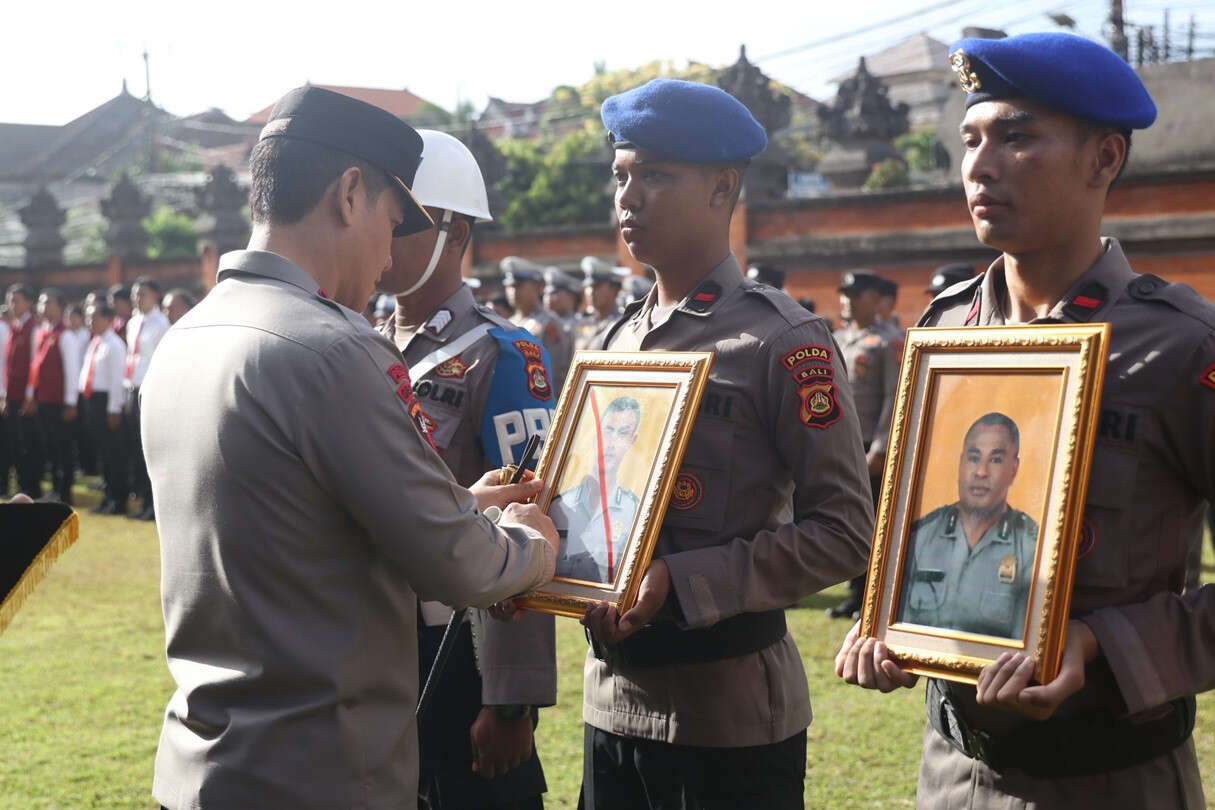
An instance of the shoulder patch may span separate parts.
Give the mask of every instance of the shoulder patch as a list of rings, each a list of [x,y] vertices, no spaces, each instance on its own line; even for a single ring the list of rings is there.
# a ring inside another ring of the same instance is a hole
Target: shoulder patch
[[[786,370],[791,372],[801,365],[809,363],[821,363],[829,366],[832,361],[833,353],[832,349],[826,346],[815,344],[805,344],[794,349],[783,356],[781,360],[782,364]]]
[[[543,363],[543,354],[540,346],[530,340],[515,340],[513,345],[525,359],[525,373],[529,391],[536,399],[544,401],[550,400],[554,395],[548,372]]]
[[[431,427],[433,423],[421,408],[411,382],[408,370],[403,364],[397,363],[389,367],[386,372],[396,387],[396,394],[405,406],[411,419],[426,442],[437,452],[432,433]]]
[[[839,421],[842,416],[842,410],[839,404],[834,380],[825,380],[810,383],[799,388],[798,395],[801,400],[800,419],[806,426],[821,429],[825,429]]]
[[[1200,379],[1201,384],[1215,391],[1215,363],[1213,363],[1204,370]]]
[[[470,366],[462,361],[458,355],[441,363],[434,368],[434,374],[439,377],[455,379],[463,379]]]

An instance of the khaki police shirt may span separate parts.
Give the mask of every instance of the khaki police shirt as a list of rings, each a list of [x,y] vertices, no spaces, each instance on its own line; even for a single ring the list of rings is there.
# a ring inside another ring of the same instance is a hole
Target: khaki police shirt
[[[1084,688],[1060,707],[1059,714],[1092,709],[1135,714],[1180,696],[1215,688],[1215,651],[1208,642],[1215,631],[1215,587],[1208,585],[1182,597],[1187,550],[1200,526],[1205,501],[1215,501],[1215,307],[1184,284],[1169,284],[1154,276],[1134,274],[1117,240],[1106,238],[1102,255],[1040,323],[1109,322],[1112,332],[1071,606],[1073,616],[1087,622],[1101,645],[1101,660],[1089,666]],[[921,322],[925,326],[1003,325],[1009,322],[1002,308],[1006,295],[1002,257],[978,278],[952,286],[935,299]],[[1021,722],[1002,712],[980,709],[973,701],[974,687],[947,685],[977,727],[994,730]]]
[[[888,441],[898,378],[898,358],[884,328],[876,323],[862,329],[850,324],[834,332],[834,337],[839,346],[846,365],[864,441],[869,448],[884,452]]]
[[[704,627],[739,613],[783,609],[810,594],[860,573],[866,565],[873,528],[871,496],[858,422],[843,363],[825,322],[797,305],[783,293],[746,279],[731,254],[659,326],[648,326],[657,291],[626,309],[624,321],[608,339],[610,350],[711,350],[715,358],[654,553],[669,565],[673,595],[689,627]],[[784,740],[808,726],[811,716],[806,678],[797,646],[789,635],[767,649],[713,662],[648,667],[612,666],[588,653],[584,676],[584,720],[593,726],[623,735],[697,746],[752,746]]]
[[[384,325],[382,332],[400,348],[439,454],[459,483],[470,486],[492,467],[486,457],[485,442],[495,442],[503,459],[511,458],[527,440],[527,425],[541,432],[547,429],[551,413],[544,407],[529,413],[498,414],[496,434],[482,437],[482,420],[499,353],[499,344],[486,327],[513,330],[518,328],[489,309],[477,305],[470,289],[463,285],[437,308],[420,330],[411,335],[398,328],[395,317]],[[470,612],[482,681],[483,705],[553,705],[556,701],[556,677],[554,616],[531,612],[514,622],[496,621],[480,610]],[[428,625],[446,624],[452,612],[439,603],[423,603],[423,612]]]
[[[613,582],[640,504],[638,496],[632,491],[615,484],[602,495],[597,477],[586,476],[578,485],[557,495],[551,502],[548,513],[552,519],[562,540],[557,560],[555,575],[597,582]],[[611,535],[612,560],[608,558],[608,531]],[[606,524],[604,518],[605,504],[607,515]]]
[[[418,766],[414,710],[418,695],[416,597],[483,606],[551,579],[556,554],[542,537],[524,526],[495,525],[479,513],[473,495],[457,484],[410,418],[411,391],[397,350],[356,313],[322,297],[314,280],[284,257],[264,251],[238,251],[222,256],[217,286],[161,340],[141,390],[143,442],[157,508],[168,665],[177,687],[168,705],[155,766],[154,797],[166,807],[413,808]]]
[[[622,310],[615,309],[605,316],[600,316],[598,312],[593,310],[579,317],[575,330],[575,350],[597,348],[608,329],[616,323],[623,315]]]
[[[564,326],[560,318],[545,308],[539,307],[529,315],[525,316],[517,312],[510,318],[511,323],[524,328],[543,343],[550,356],[552,381],[556,393],[560,392],[569,369],[574,350],[573,336]]]
[[[1008,638],[1022,638],[1035,557],[1038,525],[1028,514],[1008,506],[1002,515],[971,548],[957,504],[937,508],[912,524],[909,536],[910,561],[906,571],[899,619],[905,622]]]

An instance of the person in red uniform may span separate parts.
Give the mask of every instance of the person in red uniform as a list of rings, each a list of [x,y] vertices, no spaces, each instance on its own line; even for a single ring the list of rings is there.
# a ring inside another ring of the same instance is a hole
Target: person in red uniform
[[[52,497],[66,504],[71,505],[75,463],[72,440],[78,394],[75,382],[79,374],[79,356],[72,348],[63,317],[63,295],[59,290],[48,288],[43,290],[38,299],[37,310],[43,325],[38,335],[29,381],[35,395],[24,402],[23,411],[37,417],[52,475]]]
[[[34,297],[30,288],[22,284],[14,284],[7,289],[6,300],[12,316],[11,332],[5,348],[6,397],[0,404],[20,490],[36,498],[41,496],[41,478],[42,458],[40,433],[36,417],[25,411],[26,401],[33,398],[30,374],[35,347],[36,318],[33,312]]]

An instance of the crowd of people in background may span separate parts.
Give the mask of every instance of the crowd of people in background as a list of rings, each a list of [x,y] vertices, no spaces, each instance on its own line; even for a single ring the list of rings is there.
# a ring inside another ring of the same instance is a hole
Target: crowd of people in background
[[[19,490],[36,499],[72,504],[72,487],[77,476],[97,477],[88,484],[104,493],[94,513],[153,520],[155,512],[140,438],[138,390],[163,333],[196,303],[195,295],[184,289],[163,290],[156,280],[142,277],[129,286],[118,284],[88,293],[82,300],[69,300],[63,292],[50,286],[37,291],[19,282],[8,287],[0,313],[0,496]]]

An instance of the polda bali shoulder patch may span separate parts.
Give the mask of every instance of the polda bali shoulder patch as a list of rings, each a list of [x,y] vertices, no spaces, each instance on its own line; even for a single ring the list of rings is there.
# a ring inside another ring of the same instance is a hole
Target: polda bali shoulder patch
[[[420,433],[430,446],[438,452],[431,433],[432,422],[422,409],[413,389],[408,370],[404,365],[397,363],[389,367],[386,372],[396,386],[396,394],[406,407],[408,414]]]
[[[512,343],[525,360],[525,371],[529,392],[538,400],[546,401],[552,398],[553,392],[547,369],[544,367],[542,349],[536,343],[526,340],[517,340]]]
[[[1205,386],[1215,391],[1215,363],[1211,363],[1203,372],[1200,378],[1200,383]]]
[[[830,366],[832,361],[833,353],[831,349],[821,345],[807,344],[794,349],[782,357],[781,361],[784,368],[791,372],[803,364],[812,363],[824,364]]]
[[[673,487],[669,503],[672,508],[679,510],[687,510],[693,508],[699,504],[703,497],[703,486],[699,478],[691,473],[681,472],[677,477]]]
[[[800,417],[802,422],[809,427],[824,429],[836,423],[842,417],[842,411],[837,398],[836,387],[833,381],[818,381],[803,386],[797,391],[801,401]]]
[[[834,368],[831,366],[809,365],[795,371],[793,375],[794,381],[799,385],[805,385],[816,380],[832,380],[834,376]]]
[[[458,355],[441,363],[434,368],[434,375],[445,378],[462,379],[469,368],[469,365],[463,362]]]

